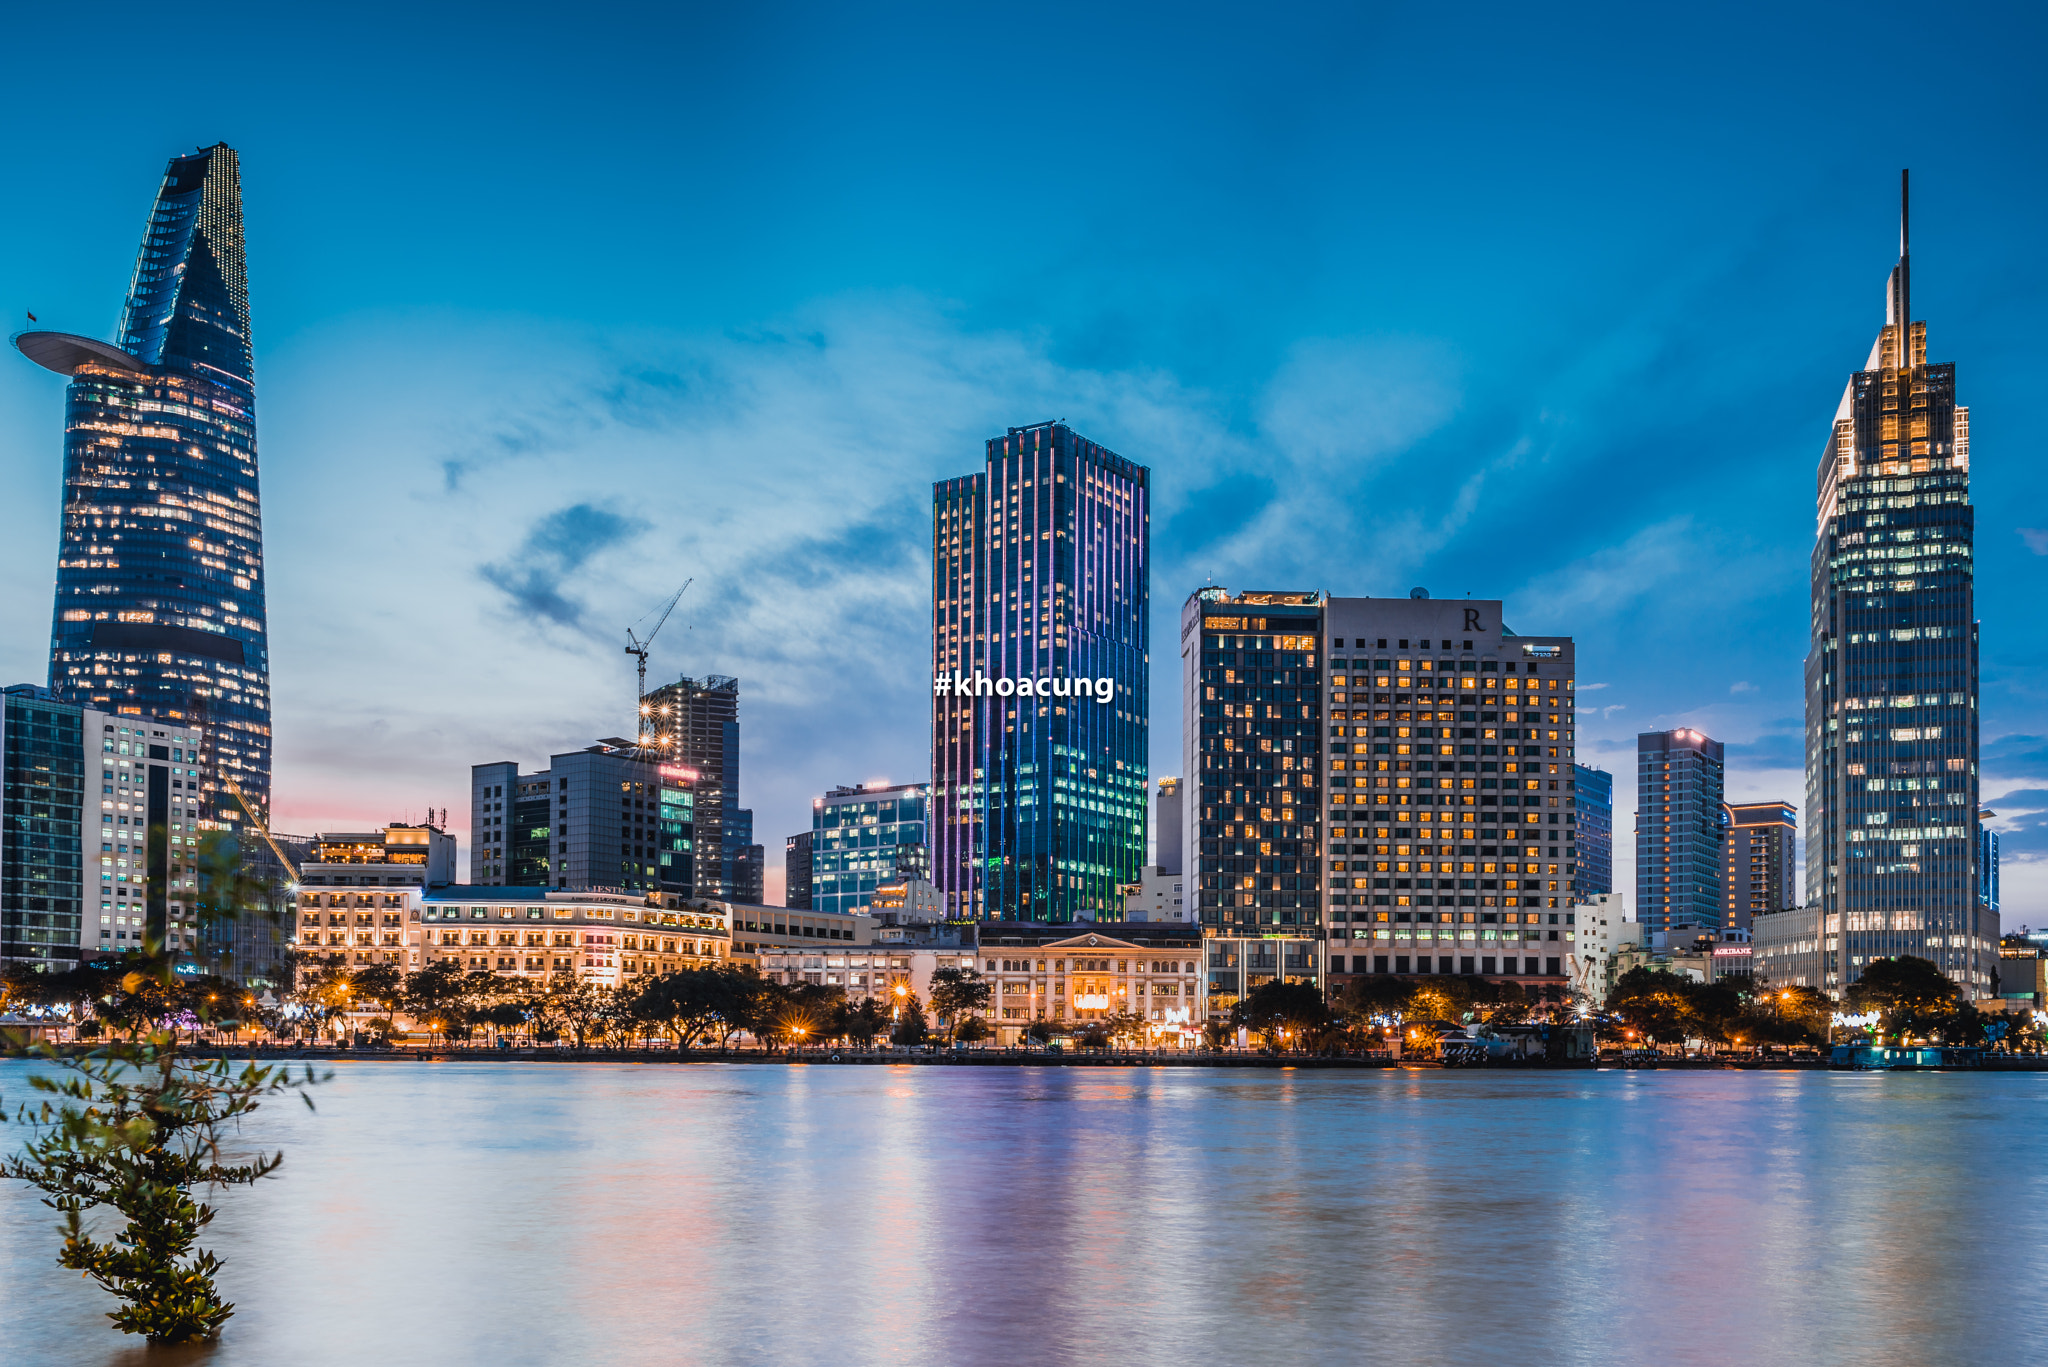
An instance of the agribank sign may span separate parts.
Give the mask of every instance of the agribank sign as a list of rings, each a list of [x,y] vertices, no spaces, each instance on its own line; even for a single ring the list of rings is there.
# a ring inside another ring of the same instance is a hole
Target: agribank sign
[[[1068,698],[1091,697],[1099,704],[1108,704],[1115,695],[1115,678],[989,677],[978,671],[971,678],[957,671],[951,675],[941,674],[934,678],[934,696],[941,697],[1035,696],[1041,698]]]

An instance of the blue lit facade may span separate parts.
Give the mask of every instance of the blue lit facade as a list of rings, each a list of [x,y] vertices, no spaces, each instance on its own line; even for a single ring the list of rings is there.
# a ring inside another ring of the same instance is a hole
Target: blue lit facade
[[[876,886],[891,881],[897,872],[899,856],[921,849],[926,844],[929,807],[928,790],[925,784],[837,787],[813,803],[813,829],[808,842],[811,861],[806,909],[848,915],[868,908]]]
[[[1575,764],[1573,768],[1574,804],[1578,814],[1578,868],[1573,891],[1578,900],[1613,892],[1613,776],[1601,769]]]
[[[1149,471],[1053,422],[1009,431],[987,442],[985,470],[933,486],[933,675],[990,680],[990,691],[934,693],[932,724],[932,874],[948,918],[1057,922],[1120,918],[1123,885],[1138,881],[1146,856],[1149,581]],[[1071,691],[1079,679],[1110,682],[1109,702]],[[1034,687],[1028,699],[1014,691],[1020,678]]]
[[[1994,913],[2000,909],[2000,870],[1999,837],[1996,831],[1980,824],[1978,835],[1978,899],[1982,906]]]
[[[147,225],[115,346],[58,333],[23,333],[15,344],[38,363],[73,377],[67,395],[64,497],[49,675],[51,691],[69,703],[202,725],[209,742],[208,768],[237,784],[267,822],[271,769],[271,711],[250,327],[237,156],[218,144],[171,160]],[[208,817],[235,822],[241,813],[225,790],[210,794]]]

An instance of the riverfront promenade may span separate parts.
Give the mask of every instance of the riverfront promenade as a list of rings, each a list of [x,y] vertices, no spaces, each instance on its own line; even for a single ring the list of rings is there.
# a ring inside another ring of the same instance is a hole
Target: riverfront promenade
[[[772,1051],[739,1049],[461,1048],[350,1049],[293,1047],[225,1048],[198,1046],[189,1051],[193,1056],[317,1061],[440,1062],[703,1064],[713,1063],[793,1066],[1048,1067],[1203,1068],[1336,1070],[1537,1071],[1619,1069],[1674,1071],[1847,1071],[1825,1058],[1643,1055],[1556,1062],[1538,1059],[1450,1065],[1431,1057],[1395,1058],[1385,1052],[1320,1056],[1252,1052],[972,1050],[828,1050]],[[1918,1071],[2048,1072],[2048,1056],[1988,1056],[1977,1067]]]

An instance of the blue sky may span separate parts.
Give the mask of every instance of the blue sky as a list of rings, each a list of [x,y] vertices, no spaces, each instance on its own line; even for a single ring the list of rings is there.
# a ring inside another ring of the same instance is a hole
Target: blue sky
[[[977,468],[984,437],[1056,416],[1154,471],[1154,772],[1178,763],[1173,621],[1199,584],[1504,597],[1517,629],[1577,636],[1588,712],[1581,757],[1617,771],[1618,829],[1630,830],[1634,733],[1686,723],[1728,741],[1733,794],[1800,800],[1800,698],[1815,465],[1843,379],[1868,353],[1894,251],[1897,169],[1915,171],[1915,305],[1973,412],[1983,684],[1984,792],[2007,836],[2007,921],[2048,921],[2048,650],[2025,614],[2048,577],[2048,472],[2044,472],[2044,21],[2037,7],[1859,8],[1202,7],[210,7],[202,37],[146,7],[95,10],[92,42],[73,13],[45,7],[10,18],[12,165],[0,228],[0,303],[63,329],[110,336],[154,184],[171,153],[223,139],[242,151],[257,348],[277,714],[279,828],[306,832],[463,809],[470,763],[544,756],[623,729],[633,694],[622,630],[695,575],[650,673],[734,673],[743,680],[745,789],[771,862],[825,785],[926,774],[928,482]],[[16,358],[0,383],[0,675],[43,678],[58,499],[62,383]]]

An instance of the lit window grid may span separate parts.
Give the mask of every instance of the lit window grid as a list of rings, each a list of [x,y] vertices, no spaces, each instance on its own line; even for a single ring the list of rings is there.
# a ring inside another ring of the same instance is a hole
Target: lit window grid
[[[1808,842],[1805,898],[1834,930],[1825,937],[1824,988],[1839,992],[1871,958],[1909,953],[1931,959],[1976,996],[1989,995],[1997,925],[1978,895],[1978,633],[1973,606],[1973,515],[1969,501],[1968,413],[1954,403],[1954,367],[1924,364],[1924,325],[1915,323],[1912,366],[1898,367],[1898,331],[1888,326],[1879,338],[1888,366],[1854,374],[1821,462],[1819,528],[1813,560],[1813,637],[1807,662]]]
[[[991,677],[1110,677],[1117,681],[1113,706],[935,696],[933,717],[934,877],[949,915],[1058,921],[1121,915],[1121,886],[1136,880],[1145,856],[1149,514],[1148,472],[1059,426],[1046,424],[989,440],[984,472],[934,485],[933,672],[987,673]]]

